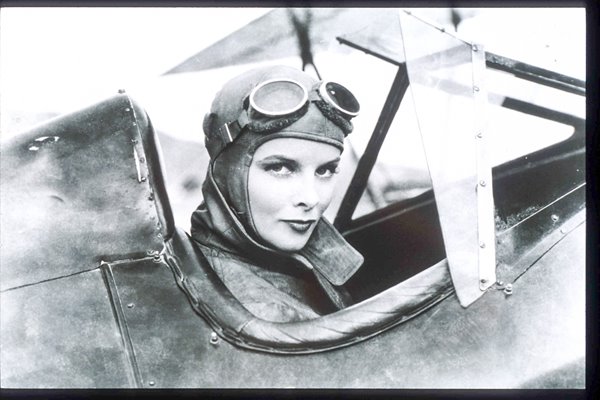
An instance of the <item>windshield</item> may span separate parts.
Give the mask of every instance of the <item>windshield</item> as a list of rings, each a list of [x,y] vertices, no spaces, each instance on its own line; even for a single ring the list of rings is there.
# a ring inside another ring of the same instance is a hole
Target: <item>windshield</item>
[[[585,118],[585,97],[519,78],[515,74],[487,67],[484,72],[483,79],[487,93],[488,103],[486,110],[486,135],[490,150],[487,155],[490,165],[494,167],[568,139],[573,133],[573,127],[563,122],[546,118],[533,111],[530,107],[553,110],[581,118]],[[414,197],[432,188],[417,120],[421,120],[428,124],[436,120],[440,129],[445,129],[433,103],[416,109],[410,96],[405,96],[381,149],[365,190],[353,214],[355,219],[399,201]],[[416,84],[429,87],[430,92],[438,91],[458,95],[463,85],[469,83],[472,67],[470,49],[458,40],[452,42],[450,35],[444,34],[420,19],[412,17],[414,21],[403,27],[408,55],[408,64],[414,93]],[[400,64],[406,60],[401,40],[392,38],[401,35],[400,24],[389,15],[385,21],[368,29],[364,28],[343,37],[343,43],[359,49],[368,49],[370,54],[387,61],[390,66]],[[349,138],[358,158],[364,153],[366,142],[357,136]],[[493,50],[501,49],[493,39],[488,37]],[[386,38],[384,46],[374,38]],[[486,53],[487,59],[497,56]],[[415,10],[415,15],[419,16],[421,10]],[[446,43],[441,39],[446,35]]]

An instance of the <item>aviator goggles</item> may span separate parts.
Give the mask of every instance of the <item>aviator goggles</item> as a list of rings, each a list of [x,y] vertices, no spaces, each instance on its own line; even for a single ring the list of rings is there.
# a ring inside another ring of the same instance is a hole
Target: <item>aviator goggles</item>
[[[218,134],[225,143],[231,143],[245,127],[257,133],[270,133],[283,129],[301,118],[307,111],[310,103],[314,103],[324,116],[336,124],[346,135],[350,133],[352,129],[351,119],[358,115],[360,108],[359,103],[351,92],[340,84],[328,81],[320,82],[308,91],[303,85],[293,79],[272,79],[263,82],[256,86],[244,100],[243,110],[236,120],[226,123],[218,129]]]

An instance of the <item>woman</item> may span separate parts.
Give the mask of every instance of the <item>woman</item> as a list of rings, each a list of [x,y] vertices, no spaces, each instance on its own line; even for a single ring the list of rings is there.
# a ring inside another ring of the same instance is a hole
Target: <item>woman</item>
[[[338,166],[346,135],[353,129],[350,119],[358,113],[358,103],[348,90],[334,83],[321,84],[305,73],[289,67],[268,67],[247,72],[228,82],[216,96],[204,121],[205,143],[210,156],[210,163],[203,189],[204,201],[193,214],[191,234],[213,269],[231,292],[250,312],[262,319],[278,322],[305,320],[340,309],[351,303],[342,285],[359,269],[363,259],[322,216],[332,198]]]

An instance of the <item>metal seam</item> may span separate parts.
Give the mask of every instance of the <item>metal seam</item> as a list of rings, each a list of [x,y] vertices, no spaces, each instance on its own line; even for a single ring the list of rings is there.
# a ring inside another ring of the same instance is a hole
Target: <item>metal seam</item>
[[[31,283],[27,283],[19,286],[12,287],[5,289],[1,290],[0,293],[3,293],[35,285],[53,281],[74,276],[96,270],[99,267],[95,267],[81,271],[78,271],[70,274],[58,276],[59,277],[54,277]]]
[[[126,94],[126,98],[133,118],[133,124],[135,127],[135,131],[137,134],[133,141],[134,155],[138,177],[138,184],[147,181],[150,177],[150,171],[146,154],[144,150],[142,134],[141,133],[139,124],[137,123],[138,119],[133,102],[130,96]],[[157,225],[155,227],[158,237],[162,239],[162,226],[160,217],[161,213],[158,209],[158,205],[155,199],[157,195],[156,195],[150,182],[147,182],[148,189],[152,197],[152,201],[156,215],[158,219]],[[141,165],[136,147],[140,147],[141,153],[146,160],[145,165],[145,176],[141,176]]]
[[[100,266],[100,268],[107,291],[114,317],[120,332],[123,346],[126,353],[130,368],[128,372],[138,388],[142,388],[142,380],[133,345],[128,329],[127,324],[114,278],[110,264],[103,262]]]

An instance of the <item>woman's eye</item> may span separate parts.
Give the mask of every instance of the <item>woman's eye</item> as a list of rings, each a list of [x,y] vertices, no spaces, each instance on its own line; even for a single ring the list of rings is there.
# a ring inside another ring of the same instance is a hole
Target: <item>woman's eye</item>
[[[293,172],[291,167],[288,166],[283,163],[276,163],[274,164],[270,164],[265,166],[265,171],[270,172],[277,175],[287,175]]]
[[[317,169],[316,174],[320,177],[326,178],[330,177],[339,172],[339,167],[336,165],[331,165],[327,166],[321,167]]]

